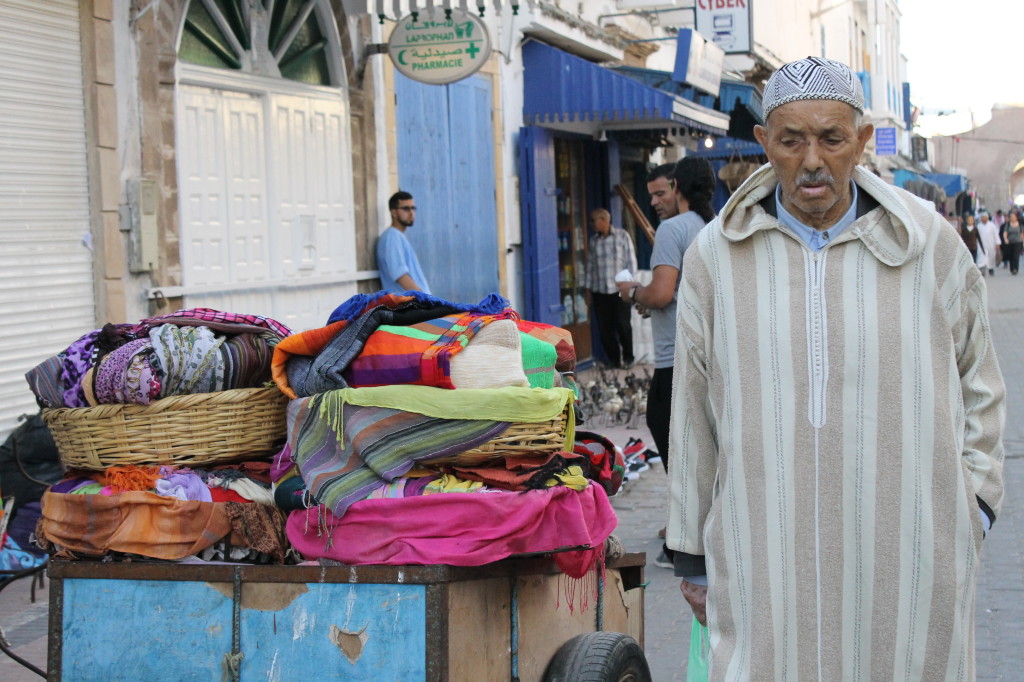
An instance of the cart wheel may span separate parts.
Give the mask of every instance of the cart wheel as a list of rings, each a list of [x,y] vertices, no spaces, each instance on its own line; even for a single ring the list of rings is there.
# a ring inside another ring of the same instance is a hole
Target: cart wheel
[[[545,682],[651,682],[650,671],[642,649],[634,639],[625,634],[608,632],[597,632],[578,635],[565,643],[558,651],[549,664],[544,678]]]

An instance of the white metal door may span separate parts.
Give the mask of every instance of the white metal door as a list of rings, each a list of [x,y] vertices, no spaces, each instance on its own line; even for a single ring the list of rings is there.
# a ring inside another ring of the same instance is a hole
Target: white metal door
[[[24,373],[96,326],[95,318],[79,14],[77,0],[5,0],[0,3],[0,257],[0,316],[7,330],[0,337],[0,437],[13,429],[20,414],[36,412],[35,401],[25,382]]]
[[[263,282],[270,277],[268,261],[268,226],[266,216],[267,169],[265,158],[263,102],[258,96],[184,86],[180,94],[184,128],[190,133],[181,137],[178,148],[183,256],[188,284],[203,287],[230,283]]]
[[[183,239],[183,268],[186,305],[270,315],[298,330],[322,326],[331,310],[355,291],[355,260],[350,147],[347,112],[340,96],[307,96],[266,92],[243,93],[182,84],[179,93],[179,169]]]

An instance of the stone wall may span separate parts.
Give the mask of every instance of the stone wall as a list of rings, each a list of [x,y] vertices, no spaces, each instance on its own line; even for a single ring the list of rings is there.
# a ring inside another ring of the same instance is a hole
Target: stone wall
[[[1012,200],[1011,193],[1011,179],[1017,166],[1024,160],[1024,106],[1009,106],[997,105],[989,122],[968,132],[953,136],[932,138],[934,156],[931,160],[932,166],[939,172],[947,172],[952,166],[964,170],[973,189],[977,191],[982,206],[993,213],[998,209],[1006,210]]]

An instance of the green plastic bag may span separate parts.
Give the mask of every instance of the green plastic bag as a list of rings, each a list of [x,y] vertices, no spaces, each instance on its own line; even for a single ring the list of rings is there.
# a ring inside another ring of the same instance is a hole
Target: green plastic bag
[[[695,616],[692,621],[688,665],[687,663],[687,682],[708,682],[708,667],[709,643],[708,630],[697,621]]]

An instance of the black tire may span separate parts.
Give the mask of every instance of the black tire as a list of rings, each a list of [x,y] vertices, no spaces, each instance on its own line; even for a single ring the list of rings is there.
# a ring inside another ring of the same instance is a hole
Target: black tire
[[[597,632],[578,635],[563,644],[549,664],[544,677],[545,682],[651,682],[651,675],[643,650],[633,638],[621,633]]]

